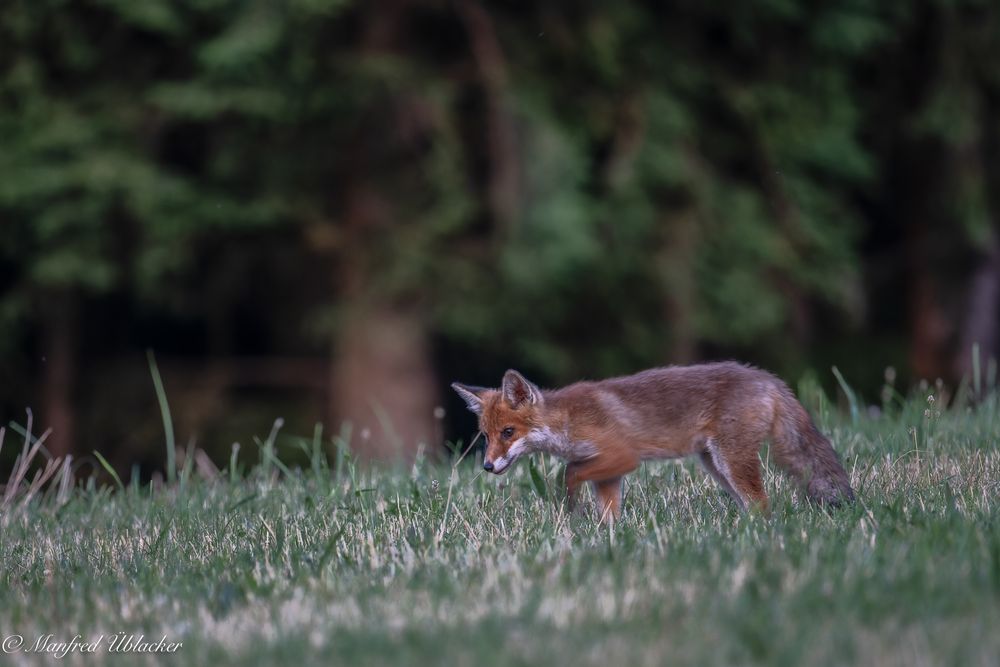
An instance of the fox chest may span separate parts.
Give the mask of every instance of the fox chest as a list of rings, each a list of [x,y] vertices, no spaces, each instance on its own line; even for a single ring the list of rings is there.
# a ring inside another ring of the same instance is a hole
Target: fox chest
[[[597,447],[592,443],[586,440],[571,439],[565,434],[553,432],[550,428],[533,430],[526,439],[529,446],[532,450],[548,453],[569,462],[585,460],[590,458],[597,454]]]

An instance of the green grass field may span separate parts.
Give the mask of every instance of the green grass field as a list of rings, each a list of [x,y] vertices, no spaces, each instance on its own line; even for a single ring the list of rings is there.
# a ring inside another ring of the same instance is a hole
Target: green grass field
[[[25,647],[0,656],[2,664],[51,664],[52,658],[24,652],[39,636],[65,641],[125,633],[184,643],[175,653],[152,656],[70,653],[62,664],[305,665],[468,665],[521,664],[684,665],[743,664],[996,665],[1000,660],[1000,526],[998,516],[1000,403],[994,399],[940,413],[921,396],[879,417],[820,414],[820,422],[845,460],[860,500],[852,507],[830,512],[801,502],[788,480],[769,468],[767,484],[775,508],[771,518],[742,514],[694,464],[650,464],[628,479],[623,522],[613,530],[596,526],[588,514],[567,515],[558,499],[559,463],[545,458],[520,464],[501,480],[481,474],[472,456],[457,466],[420,462],[405,470],[362,470],[346,462],[328,464],[318,442],[283,435],[262,445],[263,463],[248,471],[224,470],[212,481],[183,466],[175,484],[162,487],[52,487],[33,494],[25,483],[7,487],[0,517],[0,634],[23,636]],[[278,460],[292,460],[296,451],[308,463],[290,470]],[[9,432],[6,447],[20,447]]]

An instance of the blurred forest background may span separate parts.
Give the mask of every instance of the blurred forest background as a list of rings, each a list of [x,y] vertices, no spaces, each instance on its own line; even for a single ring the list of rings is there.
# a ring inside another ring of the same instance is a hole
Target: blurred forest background
[[[22,422],[31,406],[54,454],[100,451],[119,467],[162,468],[163,432],[145,351],[156,352],[181,445],[191,441],[223,461],[232,442],[266,434],[279,415],[291,434],[334,433],[348,420],[354,444],[378,459],[468,435],[474,426],[447,388],[450,380],[494,385],[506,367],[517,367],[543,385],[629,372],[652,365],[731,357],[764,365],[794,383],[810,375],[832,389],[832,364],[872,399],[891,365],[901,386],[924,378],[954,383],[967,371],[974,342],[986,358],[997,355],[1000,296],[1000,5],[985,0],[664,2],[581,2],[348,0],[5,0],[0,6],[0,411],[3,423]]]

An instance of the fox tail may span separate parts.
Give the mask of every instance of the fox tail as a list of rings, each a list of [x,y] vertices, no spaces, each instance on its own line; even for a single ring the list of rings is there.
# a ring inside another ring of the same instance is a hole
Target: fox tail
[[[774,424],[772,436],[772,454],[776,463],[801,483],[810,499],[823,505],[836,506],[854,501],[855,497],[850,484],[849,476],[828,439],[818,430],[809,414],[787,387],[781,387],[778,413]]]

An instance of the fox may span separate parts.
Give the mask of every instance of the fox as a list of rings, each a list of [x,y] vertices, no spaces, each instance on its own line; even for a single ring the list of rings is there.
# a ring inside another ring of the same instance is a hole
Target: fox
[[[505,373],[498,389],[455,383],[451,385],[478,418],[480,430],[486,440],[483,470],[502,476],[520,457],[544,451],[565,461],[565,493],[570,511],[574,507],[579,487],[589,481],[598,500],[599,522],[618,522],[622,512],[623,478],[645,461],[694,457],[741,509],[769,513],[769,499],[764,489],[759,453],[766,440],[774,462],[800,484],[811,501],[831,507],[855,501],[849,477],[833,447],[787,385],[775,375],[752,366],[730,361],[654,368],[631,375],[595,381],[582,381],[557,389],[543,390],[512,368]]]

